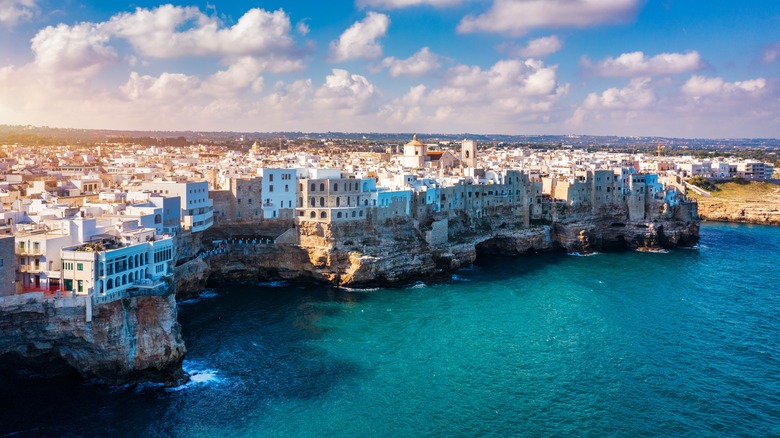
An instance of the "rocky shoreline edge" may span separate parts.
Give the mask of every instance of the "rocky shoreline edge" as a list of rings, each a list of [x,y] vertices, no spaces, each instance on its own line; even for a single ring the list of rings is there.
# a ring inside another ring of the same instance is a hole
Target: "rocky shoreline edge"
[[[186,351],[177,317],[177,301],[196,297],[209,285],[283,280],[351,287],[376,287],[397,286],[418,280],[447,281],[454,272],[473,263],[479,255],[521,255],[555,251],[576,252],[655,249],[693,246],[698,242],[699,222],[671,218],[651,221],[629,222],[622,216],[601,215],[601,219],[526,225],[500,221],[487,224],[451,224],[447,241],[433,244],[424,236],[435,224],[422,224],[406,221],[389,223],[379,227],[363,223],[322,224],[318,223],[287,224],[272,230],[262,226],[234,225],[219,227],[197,236],[185,235],[180,239],[180,263],[175,269],[173,290],[165,297],[143,296],[128,298],[94,307],[91,322],[85,322],[84,308],[78,303],[55,302],[26,294],[6,299],[0,310],[0,365],[31,367],[46,376],[76,370],[81,377],[115,385],[157,382],[167,386],[179,385],[188,379],[181,367]]]

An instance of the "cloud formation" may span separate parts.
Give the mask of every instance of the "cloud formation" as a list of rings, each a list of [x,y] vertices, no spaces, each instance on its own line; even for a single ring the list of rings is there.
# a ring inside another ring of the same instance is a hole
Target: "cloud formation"
[[[289,52],[293,46],[293,41],[289,34],[291,29],[290,19],[284,11],[280,10],[270,12],[260,9],[251,9],[241,16],[236,24],[230,27],[225,27],[217,20],[204,14],[197,7],[181,7],[168,4],[152,9],[137,8],[134,13],[119,13],[101,26],[110,35],[126,39],[140,55],[155,58],[177,58],[191,56],[214,56],[223,57],[259,56]]]
[[[692,51],[685,53],[663,53],[650,57],[639,51],[622,54],[616,58],[609,57],[594,64],[585,57],[582,62],[583,66],[592,73],[599,76],[616,77],[625,77],[671,75],[699,70],[705,65],[698,51]]]
[[[402,98],[396,99],[385,107],[384,113],[396,124],[425,129],[439,129],[443,126],[458,126],[465,130],[479,129],[479,125],[489,123],[507,130],[520,119],[540,123],[547,120],[554,104],[568,92],[568,85],[558,84],[556,66],[546,66],[542,61],[501,60],[488,69],[462,65],[449,70],[444,83],[435,87],[420,85],[411,88]]]
[[[550,36],[534,39],[528,42],[526,46],[518,50],[519,56],[536,58],[543,57],[558,51],[563,47],[563,42],[555,34]]]
[[[441,57],[431,52],[428,47],[424,47],[409,58],[402,60],[397,59],[393,57],[388,57],[383,60],[381,66],[389,69],[390,76],[397,77],[402,75],[419,76],[424,75],[441,67],[442,61]]]
[[[766,90],[767,82],[765,78],[758,78],[744,81],[728,82],[719,77],[712,77],[700,76],[694,75],[682,87],[682,91],[685,95],[698,101],[707,98],[714,98],[718,99],[738,97],[755,97],[761,95]]]
[[[780,41],[767,47],[763,52],[761,56],[761,61],[765,64],[771,64],[780,59]]]
[[[369,11],[363,20],[356,22],[342,33],[338,40],[332,41],[330,45],[330,59],[334,62],[340,62],[352,59],[373,59],[382,56],[382,48],[377,40],[385,35],[388,29],[390,22],[389,16],[383,14]]]
[[[21,21],[31,19],[38,10],[36,0],[0,0],[0,26],[14,27],[15,25]]]
[[[456,5],[470,0],[358,0],[357,5],[362,8],[366,8],[371,7],[383,9],[396,9],[415,6],[426,5],[437,7],[442,7]]]
[[[599,25],[627,22],[634,19],[641,5],[641,0],[494,0],[493,4],[487,12],[478,16],[470,15],[463,18],[458,26],[458,32],[465,33],[485,32],[490,33],[502,33],[516,36],[525,35],[530,29],[556,27],[572,27],[581,28]]]

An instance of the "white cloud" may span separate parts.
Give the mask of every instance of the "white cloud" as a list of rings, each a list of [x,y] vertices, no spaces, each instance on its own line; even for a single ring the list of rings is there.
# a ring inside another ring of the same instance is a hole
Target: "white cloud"
[[[605,24],[626,22],[634,19],[642,3],[642,0],[495,0],[492,6],[486,13],[476,16],[470,15],[463,18],[458,26],[458,31],[462,33],[482,32],[503,33],[517,36],[522,35],[535,28],[560,27],[574,27],[581,28]]]
[[[547,66],[541,61],[530,59],[525,61],[515,60],[501,60],[485,71],[479,67],[462,65],[449,70],[446,81],[438,87],[429,87],[422,84],[411,88],[403,98],[396,99],[384,108],[384,114],[395,123],[418,129],[432,130],[439,129],[473,130],[483,132],[488,126],[506,132],[516,130],[519,122],[543,124],[549,117],[555,103],[568,92],[568,85],[560,85],[557,80],[556,66]]]
[[[291,29],[289,17],[281,10],[270,12],[260,9],[251,9],[241,16],[236,24],[230,27],[225,27],[217,20],[204,14],[197,7],[181,7],[168,4],[154,9],[137,8],[134,13],[123,13],[113,16],[104,26],[105,30],[111,34],[128,40],[140,55],[156,58],[177,58],[189,56],[217,56],[222,58],[248,56],[259,56],[294,52],[293,41],[289,34]]]
[[[147,75],[140,75],[136,72],[132,72],[127,83],[120,88],[123,94],[130,100],[159,101],[163,101],[170,102],[178,100],[188,95],[192,90],[198,86],[200,82],[198,78],[182,74],[174,73],[163,73],[158,77],[154,77]]]
[[[583,58],[583,66],[598,76],[625,77],[669,75],[678,74],[697,70],[702,68],[704,64],[698,51],[692,51],[685,53],[664,53],[649,57],[640,51],[622,54],[616,58],[609,57],[594,64]]]
[[[626,87],[610,88],[601,93],[590,93],[567,121],[568,128],[574,132],[607,135],[654,135],[713,138],[718,137],[764,136],[777,137],[777,126],[780,101],[770,82],[763,78],[728,82],[719,77],[710,77],[694,75],[682,84],[673,80],[667,80],[655,82],[648,78],[633,78]]]
[[[442,7],[456,5],[470,0],[358,0],[357,3],[359,7],[363,8],[374,7],[384,9],[395,9],[414,6],[427,5],[438,7]]]
[[[298,33],[304,36],[308,35],[309,31],[310,33],[310,28],[308,24],[304,21],[301,21],[296,24],[296,29]]]
[[[53,77],[65,75],[71,78],[71,73],[79,73],[83,78],[96,74],[100,69],[116,60],[117,54],[113,48],[106,45],[109,39],[109,35],[102,31],[98,26],[91,23],[83,23],[73,26],[61,24],[55,27],[49,26],[36,33],[31,42],[31,47],[35,57],[35,65],[40,69],[50,73]]]
[[[754,97],[760,95],[766,91],[767,85],[766,79],[762,78],[758,78],[744,81],[728,82],[719,77],[709,77],[694,75],[683,85],[681,89],[684,94],[696,100],[704,98],[715,98],[719,99],[737,97]]]
[[[771,64],[780,59],[780,42],[776,42],[768,47],[764,50],[761,56],[761,61],[766,64]]]
[[[582,106],[587,109],[597,109],[601,108],[614,109],[636,109],[645,108],[656,102],[656,97],[653,91],[649,86],[651,81],[647,78],[637,78],[630,81],[628,86],[621,88],[609,88],[600,94],[594,93],[589,93]]]
[[[377,89],[363,76],[350,73],[342,69],[333,69],[332,74],[327,76],[325,83],[314,93],[314,105],[322,109],[341,110],[353,114],[362,114],[374,108],[380,96]]]
[[[563,47],[563,43],[556,35],[549,36],[530,40],[527,45],[519,50],[518,54],[524,57],[540,58],[558,51]]]
[[[405,75],[420,76],[435,70],[441,67],[442,61],[440,56],[430,52],[429,47],[423,47],[422,49],[410,57],[404,60],[400,60],[393,57],[388,57],[383,60],[381,66],[389,69],[390,75],[394,77]]]
[[[351,59],[362,58],[376,58],[382,55],[382,47],[376,40],[385,35],[388,29],[390,22],[389,16],[374,12],[368,12],[366,17],[362,20],[355,23],[342,33],[338,40],[331,42],[330,47],[331,52],[330,59],[335,62],[339,62]]]
[[[580,107],[576,109],[572,117],[567,121],[568,125],[577,128],[583,127],[586,121],[596,120],[600,121],[606,118],[624,123],[637,119],[641,111],[646,109],[657,103],[657,96],[650,86],[652,81],[648,78],[635,78],[626,86],[622,88],[610,88],[601,93],[590,93]]]
[[[31,19],[34,16],[38,9],[36,0],[0,0],[0,26],[14,27],[19,21]]]

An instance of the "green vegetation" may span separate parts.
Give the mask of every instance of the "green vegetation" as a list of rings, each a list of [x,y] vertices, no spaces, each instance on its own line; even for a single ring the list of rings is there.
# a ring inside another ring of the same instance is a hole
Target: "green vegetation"
[[[742,182],[729,182],[716,185],[717,190],[712,190],[704,189],[711,192],[713,198],[705,198],[696,194],[692,191],[688,191],[688,196],[692,196],[702,201],[706,201],[707,199],[732,201],[739,202],[752,202],[780,198],[780,185],[766,182],[749,181],[742,179]]]
[[[701,176],[697,176],[687,180],[686,182],[709,192],[719,191],[720,189],[718,186],[707,179]]]

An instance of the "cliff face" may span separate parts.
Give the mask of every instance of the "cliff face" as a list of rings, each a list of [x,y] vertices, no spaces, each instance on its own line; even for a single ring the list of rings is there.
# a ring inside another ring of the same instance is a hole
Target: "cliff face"
[[[552,205],[546,216],[556,219],[545,225],[522,226],[522,220],[502,210],[491,216],[443,218],[430,217],[423,224],[401,219],[387,221],[380,225],[365,221],[331,223],[303,222],[293,229],[298,241],[279,244],[258,244],[254,240],[229,243],[224,252],[207,258],[202,262],[190,262],[177,268],[177,292],[181,297],[206,278],[216,282],[287,280],[310,280],[339,285],[361,286],[395,284],[418,279],[442,278],[459,268],[473,263],[479,253],[492,254],[523,254],[559,250],[573,252],[689,246],[697,243],[699,227],[695,214],[695,205],[674,209],[658,208],[650,213],[652,220],[630,221],[626,209],[606,208],[594,215],[589,211],[579,211],[559,205]],[[440,225],[446,220],[448,224],[448,233],[443,242],[432,243],[424,238],[434,223]]]
[[[771,225],[780,225],[780,203],[758,202],[739,202],[704,198],[700,198],[699,203],[699,209],[700,217],[705,220],[728,222],[736,222]]]
[[[63,361],[86,378],[97,378],[111,384],[133,383],[139,381],[154,381],[172,384],[184,378],[181,366],[185,350],[177,318],[177,307],[173,296],[128,298],[94,307],[91,323],[86,321],[87,308],[83,297],[73,298],[44,299],[41,294],[27,294],[2,298],[0,317],[0,358],[25,362],[36,367],[46,368],[50,364]]]

